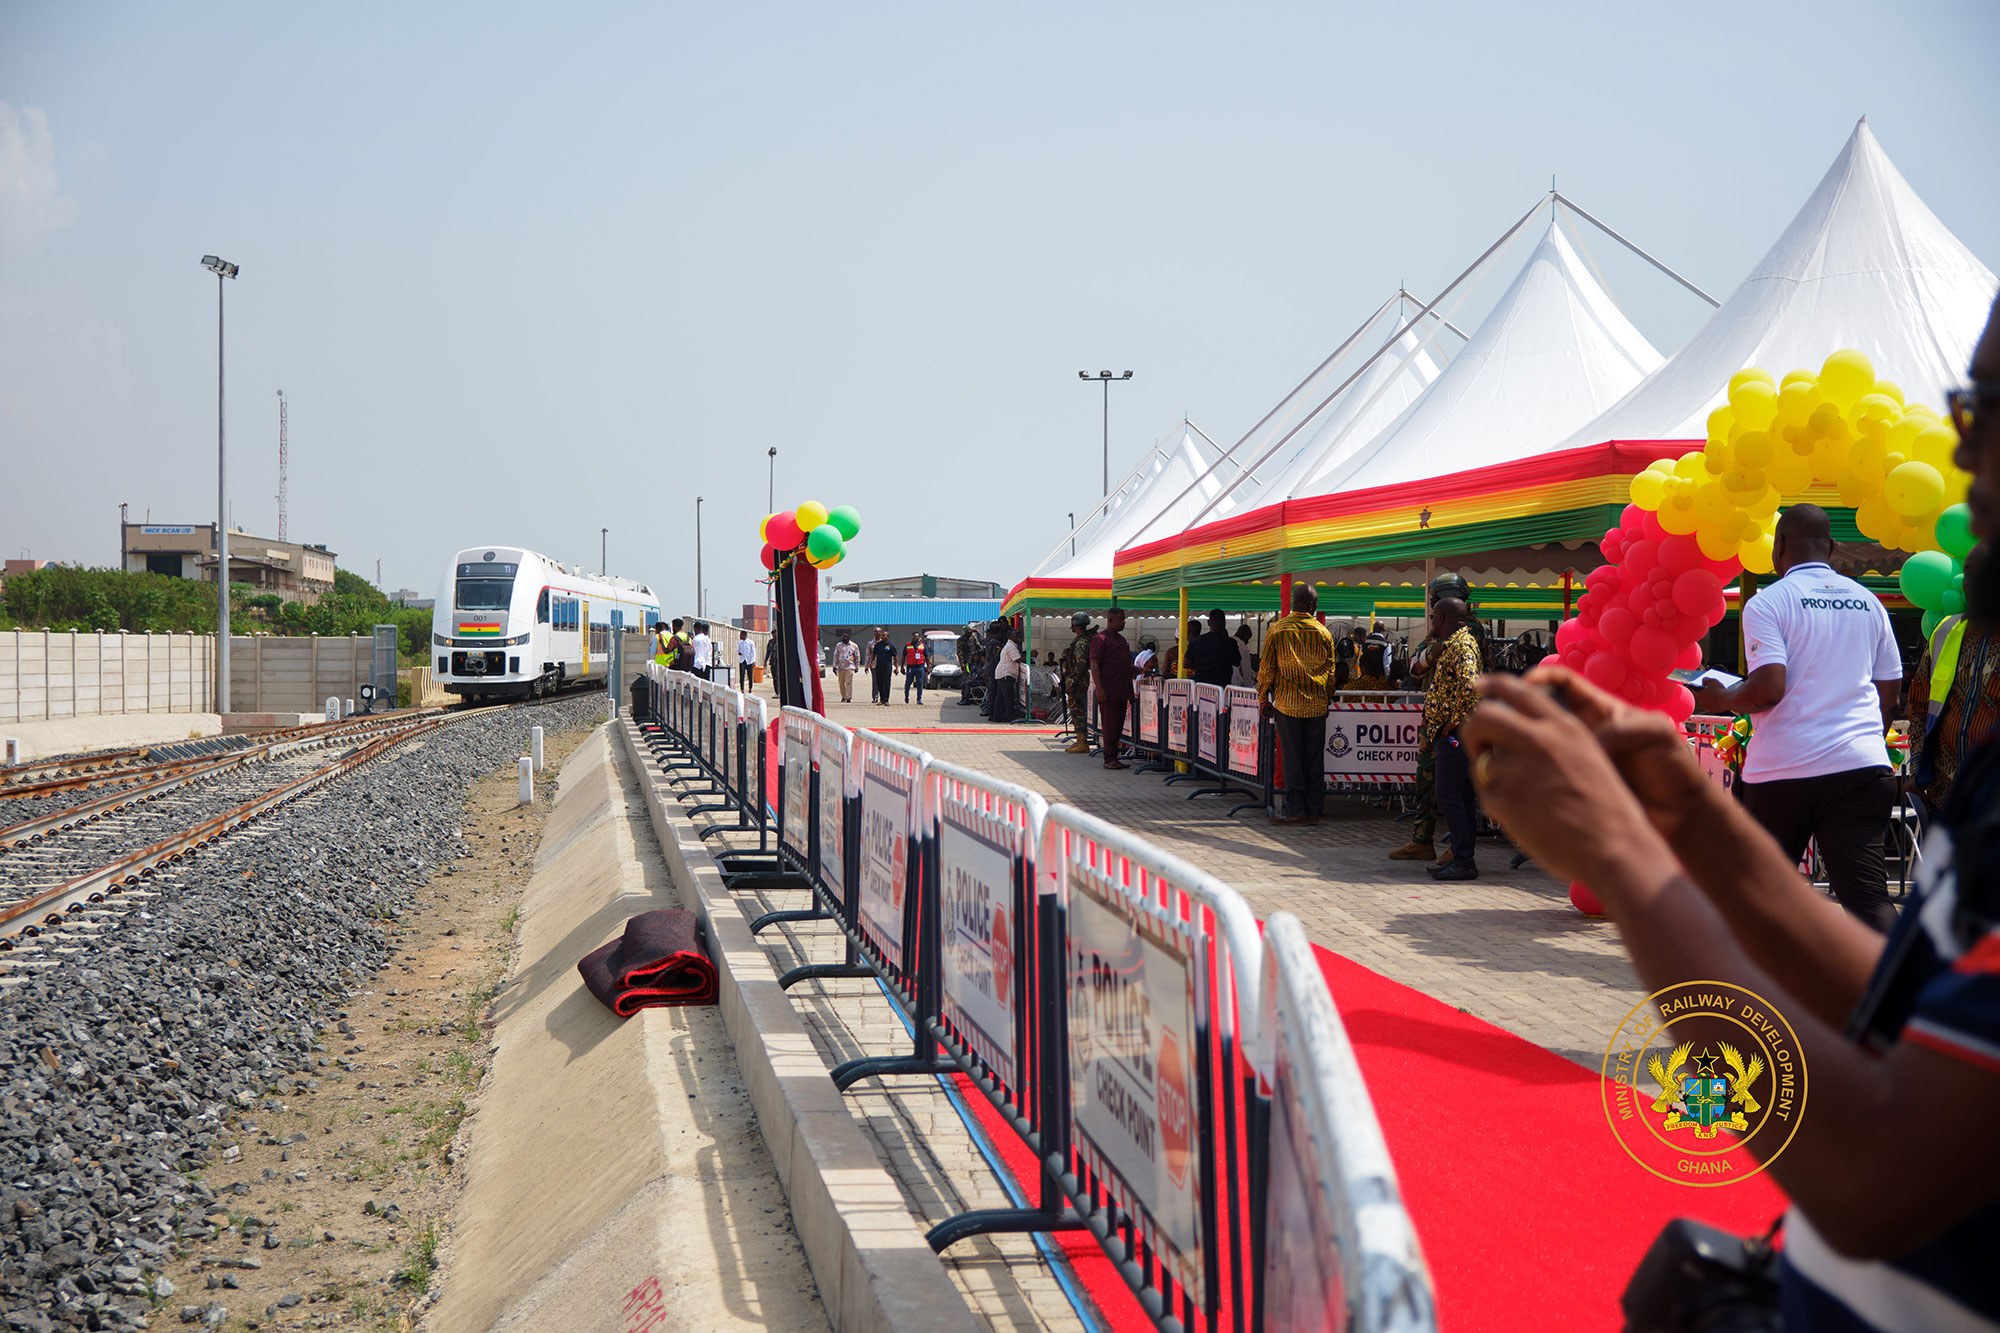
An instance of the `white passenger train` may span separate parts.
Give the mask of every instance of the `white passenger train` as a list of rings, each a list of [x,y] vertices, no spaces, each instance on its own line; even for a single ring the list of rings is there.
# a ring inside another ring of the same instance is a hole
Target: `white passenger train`
[[[660,618],[660,603],[649,587],[626,579],[584,572],[523,548],[494,546],[468,548],[457,553],[439,588],[434,616],[433,652],[436,680],[447,691],[471,698],[521,698],[539,696],[581,681],[603,681],[610,666],[610,638],[619,629],[650,629]]]

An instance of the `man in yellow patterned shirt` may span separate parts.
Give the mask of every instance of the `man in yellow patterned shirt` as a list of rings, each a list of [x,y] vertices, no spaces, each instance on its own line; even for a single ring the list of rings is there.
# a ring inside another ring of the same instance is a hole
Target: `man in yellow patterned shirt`
[[[1432,608],[1431,629],[1439,642],[1430,676],[1420,732],[1420,745],[1434,756],[1437,807],[1449,834],[1451,861],[1428,868],[1432,878],[1443,881],[1475,880],[1479,874],[1474,860],[1477,813],[1471,781],[1469,758],[1457,735],[1460,725],[1471,715],[1478,698],[1474,684],[1481,670],[1481,656],[1470,605],[1460,597],[1440,598]]]
[[[1324,746],[1335,647],[1330,632],[1316,619],[1317,593],[1309,584],[1293,588],[1290,613],[1280,618],[1267,633],[1258,668],[1257,690],[1261,708],[1274,715],[1278,755],[1284,779],[1283,808],[1270,816],[1272,823],[1293,824],[1320,818],[1324,803]]]

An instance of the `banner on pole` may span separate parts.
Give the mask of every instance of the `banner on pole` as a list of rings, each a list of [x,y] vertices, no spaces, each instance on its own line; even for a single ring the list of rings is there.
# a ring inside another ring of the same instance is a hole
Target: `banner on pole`
[[[1218,761],[1218,740],[1222,695],[1222,687],[1198,683],[1193,688],[1196,728],[1196,753],[1198,758],[1213,767]]]
[[[866,940],[890,967],[900,971],[904,968],[903,947],[907,887],[908,793],[877,773],[872,766],[864,766],[862,789],[862,836],[859,923]]]
[[[1014,994],[1018,945],[1013,909],[1013,863],[1008,849],[961,822],[961,813],[948,803],[940,810],[938,856],[942,942],[942,997],[946,1016],[959,1030],[967,1046],[1010,1089],[1017,1087]]]
[[[1187,736],[1191,681],[1175,679],[1166,681],[1164,687],[1167,704],[1167,748],[1175,754],[1185,754],[1187,750]]]
[[[1201,1127],[1196,1096],[1191,941],[1134,903],[1119,887],[1092,869],[1072,863],[1068,868],[1068,945],[1067,975],[1072,1066],[1071,1102],[1078,1139],[1095,1166],[1120,1179],[1174,1255],[1173,1269],[1199,1308],[1203,1282],[1199,1225]]]
[[[1258,740],[1260,716],[1256,690],[1246,687],[1231,686],[1224,691],[1224,701],[1228,711],[1228,768],[1232,773],[1255,778],[1258,774]]]
[[[789,721],[784,727],[782,766],[784,801],[781,842],[803,862],[809,853],[809,830],[808,811],[811,767],[809,737],[795,733]]]
[[[837,895],[844,891],[844,866],[843,861],[845,808],[845,755],[833,745],[826,745],[818,756],[819,786],[818,790],[819,840],[817,855],[818,877],[822,885]]]

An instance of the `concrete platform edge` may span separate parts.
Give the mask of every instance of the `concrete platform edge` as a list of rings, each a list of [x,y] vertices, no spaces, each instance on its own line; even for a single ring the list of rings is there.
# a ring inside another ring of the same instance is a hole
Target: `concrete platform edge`
[[[940,1259],[931,1251],[895,1184],[856,1125],[765,953],[750,935],[748,920],[730,893],[697,830],[651,762],[635,724],[625,717],[614,723],[633,768],[670,871],[688,904],[704,919],[720,976],[720,1005],[766,1142],[793,1210],[794,1225],[836,1330],[973,1330],[978,1326]]]

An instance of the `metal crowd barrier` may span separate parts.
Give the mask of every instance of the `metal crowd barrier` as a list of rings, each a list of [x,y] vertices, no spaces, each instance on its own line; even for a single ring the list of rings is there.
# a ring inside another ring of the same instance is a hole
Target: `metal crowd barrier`
[[[772,842],[733,887],[808,887],[814,907],[759,919],[830,920],[847,938],[843,962],[800,965],[780,979],[875,977],[910,1023],[910,1051],[849,1059],[831,1072],[841,1089],[867,1077],[964,1073],[1043,1165],[1030,1206],[960,1213],[931,1228],[933,1249],[982,1233],[1089,1229],[1158,1328],[1208,1333],[1293,1329],[1434,1330],[1431,1287],[1368,1095],[1323,977],[1295,920],[1279,913],[1261,936],[1245,901],[1227,886],[1105,821],[868,731],[852,731],[803,710],[786,709],[777,730],[777,793],[764,791],[772,733],[759,700],[663,672],[655,753],[691,786],[712,781]],[[1190,736],[1205,696],[1169,680],[1159,694],[1158,722],[1178,697],[1183,714],[1179,752],[1241,778],[1270,779],[1270,727],[1241,720],[1255,692],[1215,693],[1207,749]]]

